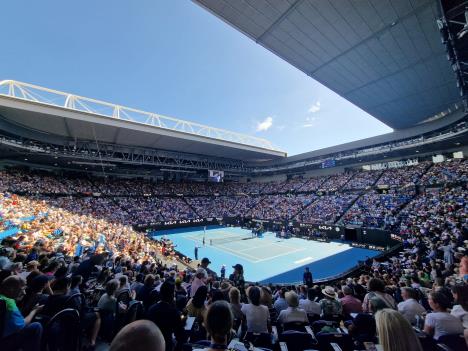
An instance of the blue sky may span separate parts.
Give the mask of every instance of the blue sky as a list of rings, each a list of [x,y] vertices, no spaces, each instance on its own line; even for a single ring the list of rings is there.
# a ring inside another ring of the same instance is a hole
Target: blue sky
[[[318,83],[192,2],[184,0],[82,0],[78,2],[67,2],[56,0],[17,0],[1,2],[2,26],[0,65],[0,79],[13,79],[157,113],[207,124],[265,138],[290,155],[389,132],[391,129]]]

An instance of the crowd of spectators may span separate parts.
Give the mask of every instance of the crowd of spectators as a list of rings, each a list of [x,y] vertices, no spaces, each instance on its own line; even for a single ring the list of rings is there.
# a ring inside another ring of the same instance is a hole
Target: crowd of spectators
[[[353,201],[357,198],[358,194],[348,193],[346,194],[339,194],[316,197],[314,201],[297,215],[296,218],[299,222],[321,224],[319,223],[330,224],[335,223],[349,207]]]
[[[401,187],[409,185],[416,185],[419,181],[421,177],[430,165],[430,162],[422,162],[416,165],[398,168],[391,168],[384,171],[382,175],[377,182],[377,186],[382,185],[393,187]]]
[[[320,189],[325,190],[335,190],[335,191],[340,189],[351,179],[352,175],[351,173],[344,173],[342,174],[338,174],[329,176],[325,181],[321,184]]]
[[[51,176],[19,177],[15,184],[10,172],[0,182],[0,232],[9,234],[2,241],[0,249],[0,309],[3,318],[0,340],[2,350],[75,349],[75,342],[85,349],[93,350],[97,343],[110,344],[110,350],[148,349],[169,351],[183,349],[225,349],[232,340],[237,338],[271,349],[280,340],[293,350],[325,349],[334,341],[345,350],[364,349],[364,342],[379,342],[384,351],[405,350],[437,350],[437,343],[446,343],[456,350],[466,347],[464,336],[468,338],[468,208],[466,184],[427,189],[416,195],[413,186],[382,193],[373,190],[363,193],[337,193],[332,195],[296,194],[225,197],[123,197],[69,196],[74,193],[92,191],[103,193],[102,184],[94,180],[67,180],[61,183]],[[153,240],[131,228],[142,218],[161,219],[181,219],[202,214],[247,212],[269,218],[292,218],[297,208],[303,209],[296,218],[303,221],[335,222],[357,198],[355,203],[343,218],[378,226],[392,216],[392,230],[402,240],[403,251],[385,258],[365,261],[358,273],[323,284],[308,279],[302,284],[279,286],[245,283],[243,266],[237,264],[226,278],[221,278],[209,268],[210,259],[203,259],[197,268],[178,255],[169,239]],[[466,176],[465,162],[456,162],[443,172],[437,164],[429,169],[434,183],[450,180],[447,175]],[[356,188],[369,181],[366,175],[347,174],[327,177],[323,184],[328,189],[338,189],[356,177]],[[37,195],[37,192],[69,194],[61,197]],[[130,190],[115,189],[113,195],[130,194]]]
[[[344,189],[350,190],[355,189],[365,189],[375,184],[376,181],[380,176],[382,172],[380,171],[368,171],[366,172],[354,172],[354,173],[349,181],[348,181],[344,187]]]
[[[356,201],[346,213],[342,220],[343,223],[357,225],[372,228],[390,228],[396,224],[398,214],[400,209],[412,199],[415,195],[414,188],[407,188],[398,190],[392,189],[384,192],[373,190],[362,195]]]
[[[262,196],[257,206],[253,207],[251,211],[247,213],[248,217],[265,219],[268,220],[288,220],[294,218],[299,211],[313,201],[315,197],[314,195],[299,194],[297,195],[284,196],[278,195],[266,195]]]
[[[458,182],[463,182],[468,180],[468,163],[467,159],[455,159],[449,160],[440,163],[436,163],[422,176],[421,183],[425,185],[429,185],[449,183]]]
[[[409,167],[389,169],[382,171],[355,171],[339,174],[305,179],[297,178],[286,181],[262,183],[258,182],[240,183],[153,183],[146,180],[130,180],[120,179],[112,180],[63,177],[47,174],[22,171],[1,171],[0,184],[5,191],[40,196],[47,201],[56,205],[74,212],[78,211],[111,221],[133,225],[144,226],[163,221],[167,221],[217,217],[242,217],[272,220],[296,220],[309,223],[335,223],[338,219],[347,224],[379,228],[392,228],[398,221],[397,216],[400,210],[414,197],[415,184],[431,184],[456,181],[461,182],[466,181],[467,161],[453,160],[447,162],[432,164],[425,162]],[[390,187],[383,193],[382,186]]]

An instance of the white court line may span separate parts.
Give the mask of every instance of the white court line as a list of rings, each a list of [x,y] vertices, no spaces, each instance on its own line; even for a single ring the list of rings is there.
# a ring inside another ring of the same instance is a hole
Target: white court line
[[[312,257],[308,256],[310,257],[306,257],[306,258],[295,261],[294,260],[294,264],[298,264],[303,263],[312,259]]]
[[[279,244],[276,242],[271,242],[266,245],[264,245],[258,246],[245,249],[242,251],[251,250],[256,250],[260,249],[265,248],[268,246],[278,246],[281,248],[285,248],[290,251],[283,252],[280,254],[261,259],[256,259],[255,263],[266,261],[275,258],[294,253],[306,250],[306,248],[302,248],[292,247],[284,245]],[[243,252],[244,255],[249,255],[247,254]]]
[[[269,260],[283,256],[294,253],[306,250],[306,248],[300,248],[293,251],[285,252],[284,252],[281,254],[269,257],[264,259],[259,259],[261,260],[256,261],[256,263],[265,261]]]
[[[241,253],[237,250],[230,249],[225,247],[221,245],[215,247],[219,249],[222,251],[223,251],[234,254],[235,256],[243,258],[252,263],[256,263],[257,262],[255,256],[250,255],[243,253]],[[196,241],[190,237],[186,237],[186,238],[191,240]],[[253,260],[246,257],[243,256],[248,256],[252,258],[253,258]],[[210,246],[208,247],[212,247],[214,246]]]
[[[265,261],[269,260],[290,254],[306,250],[306,248],[298,248],[291,251],[292,247],[286,247],[291,250],[280,254],[272,256],[262,259],[258,259],[258,257],[248,254],[242,251],[255,249],[257,250],[260,248],[264,248],[267,246],[274,245],[284,247],[284,245],[280,245],[277,243],[268,243],[267,245],[263,245],[259,247],[258,246],[241,250],[237,250],[231,249],[222,245],[216,247],[221,250],[226,252],[231,253],[235,256],[243,258],[252,263],[256,263]],[[193,240],[190,236],[185,238]]]
[[[253,247],[247,247],[243,249],[232,249],[221,244],[216,246],[222,251],[226,251],[240,258],[242,258],[252,263],[264,262],[276,258],[298,252],[306,250],[306,248],[299,248],[292,246],[287,245],[283,243],[283,240],[279,241],[272,242],[256,242],[256,244],[265,244],[263,245],[257,245]],[[244,251],[259,250],[263,250],[269,246],[273,246],[271,245],[278,246],[287,250],[280,253],[280,254],[259,259],[258,256],[254,256],[247,253]],[[185,238],[195,241],[199,241],[195,238],[200,237],[198,236],[190,235],[192,236],[186,236]]]

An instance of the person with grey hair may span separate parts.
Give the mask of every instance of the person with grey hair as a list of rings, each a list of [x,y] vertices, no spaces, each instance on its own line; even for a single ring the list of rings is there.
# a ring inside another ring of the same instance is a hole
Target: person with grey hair
[[[411,324],[415,324],[416,320],[416,315],[421,315],[426,312],[425,308],[416,300],[417,296],[417,293],[415,289],[408,287],[401,287],[401,295],[404,300],[397,305],[398,312],[399,311]]]
[[[303,299],[299,300],[299,308],[304,310],[308,315],[320,315],[321,313],[321,308],[320,304],[315,301],[316,297],[317,294],[315,289],[313,288],[309,288],[307,292],[307,299]]]
[[[302,322],[307,323],[308,321],[307,313],[302,309],[298,308],[299,304],[299,299],[297,294],[293,291],[289,291],[285,293],[285,298],[288,305],[287,309],[281,311],[278,317],[278,322],[281,324],[292,322]]]
[[[344,295],[344,297],[340,299],[341,305],[342,303],[343,314],[346,316],[350,316],[351,313],[361,313],[362,311],[362,303],[360,300],[353,296],[353,291],[349,286],[345,285],[342,287],[342,291]]]

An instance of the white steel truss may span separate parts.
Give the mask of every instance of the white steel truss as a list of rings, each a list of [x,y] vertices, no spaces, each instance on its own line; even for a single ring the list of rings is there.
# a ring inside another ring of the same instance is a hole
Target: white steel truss
[[[222,129],[208,126],[175,118],[152,113],[80,96],[13,80],[4,80],[0,82],[0,95],[3,95],[42,104],[56,106],[82,112],[90,113],[110,118],[130,121],[155,127],[170,130],[241,144],[245,145],[258,147],[269,150],[278,151],[268,140]]]

